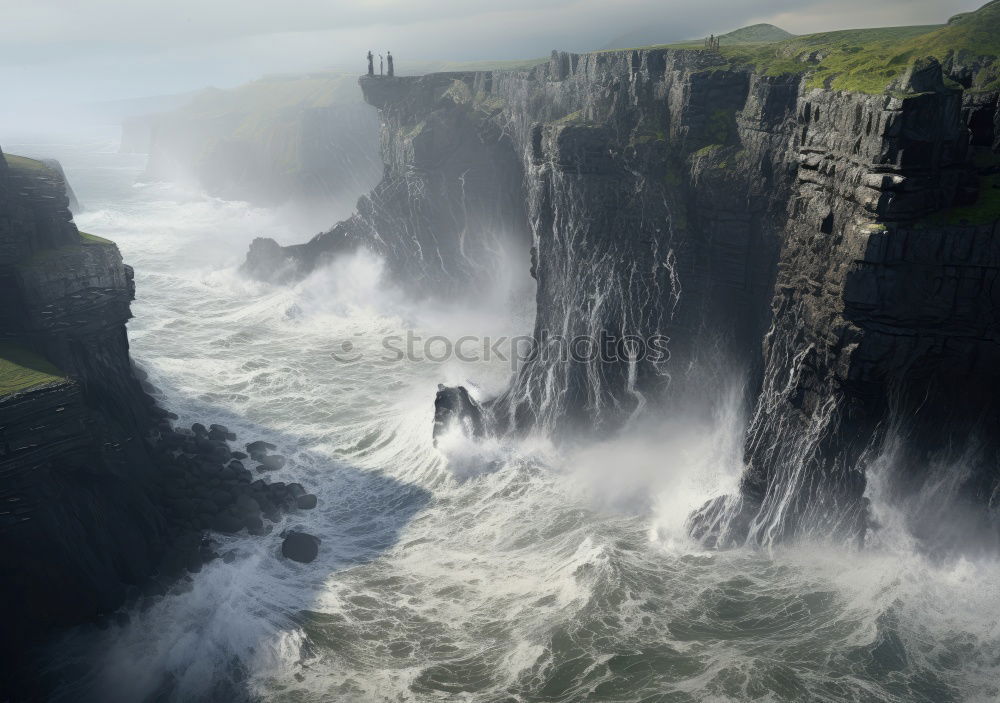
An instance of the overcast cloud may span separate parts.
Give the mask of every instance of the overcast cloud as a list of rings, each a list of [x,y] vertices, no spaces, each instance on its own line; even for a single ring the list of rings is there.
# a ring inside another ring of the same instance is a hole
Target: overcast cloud
[[[759,0],[493,0],[435,0],[428,2],[397,0],[170,0],[0,0],[0,75],[7,109],[28,108],[46,103],[80,103],[189,91],[210,85],[228,87],[268,73],[335,68],[363,71],[366,49],[392,50],[401,69],[407,61],[509,59],[544,56],[553,48],[580,51],[602,47],[617,36],[653,25],[662,28],[663,42],[720,33],[752,23],[769,21],[795,33],[854,27],[940,23],[957,12],[975,9],[986,0]]]

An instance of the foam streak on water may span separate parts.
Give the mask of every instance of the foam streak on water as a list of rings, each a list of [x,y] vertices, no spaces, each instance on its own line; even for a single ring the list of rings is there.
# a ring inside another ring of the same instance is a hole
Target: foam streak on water
[[[452,467],[431,443],[432,401],[437,382],[476,382],[484,393],[502,387],[510,373],[506,365],[379,362],[381,337],[413,327],[425,333],[522,334],[532,323],[506,303],[478,311],[413,305],[379,280],[380,262],[367,256],[344,261],[291,288],[271,287],[241,279],[235,269],[254,235],[295,242],[311,230],[290,212],[263,210],[161,186],[132,186],[141,164],[97,142],[83,146],[23,145],[22,151],[61,158],[87,212],[78,218],[81,228],[116,240],[137,273],[138,296],[129,330],[134,353],[181,422],[212,421],[228,424],[242,440],[267,439],[291,460],[273,479],[300,481],[320,496],[317,510],[291,515],[269,537],[219,537],[220,551],[237,550],[234,563],[214,562],[174,592],[130,612],[128,621],[101,631],[80,629],[55,649],[53,668],[73,681],[61,689],[62,700],[495,701],[935,701],[996,700],[1000,678],[999,565],[991,563],[930,564],[890,538],[862,553],[816,544],[767,554],[744,551],[705,553],[685,541],[682,526],[689,510],[736,485],[744,425],[738,381],[716,383],[714,400],[687,417],[638,423],[625,437],[558,452],[541,438],[471,447],[455,437],[443,444],[454,458]],[[320,557],[310,565],[293,564],[277,556],[280,529],[298,525],[323,539]],[[367,358],[347,365],[331,358],[347,337]]]

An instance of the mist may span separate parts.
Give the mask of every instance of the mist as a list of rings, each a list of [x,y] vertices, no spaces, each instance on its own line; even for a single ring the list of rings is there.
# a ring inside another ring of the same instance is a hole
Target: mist
[[[853,0],[770,0],[752,3],[736,0],[702,3],[685,0],[628,0],[612,3],[583,0],[514,1],[505,3],[444,1],[413,3],[392,0],[341,2],[262,3],[249,12],[245,4],[229,0],[209,3],[108,0],[68,3],[53,0],[25,3],[4,0],[0,42],[0,82],[5,86],[5,107],[0,122],[2,130],[77,129],[81,122],[143,112],[142,107],[110,109],[102,103],[192,92],[207,87],[230,88],[266,74],[326,70],[362,74],[367,50],[394,51],[400,73],[421,62],[527,59],[547,56],[551,50],[587,51],[603,47],[616,38],[654,25],[662,43],[729,31],[752,23],[771,22],[795,34],[839,28],[944,22],[950,15],[978,7],[976,0],[896,0],[875,4]],[[56,114],[71,106],[73,114]]]

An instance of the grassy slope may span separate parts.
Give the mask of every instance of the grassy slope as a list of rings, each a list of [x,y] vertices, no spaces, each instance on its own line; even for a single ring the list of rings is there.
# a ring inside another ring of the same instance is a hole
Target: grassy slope
[[[114,242],[103,237],[80,231],[79,234],[83,244],[110,245],[114,245]]]
[[[0,343],[0,396],[9,394],[52,383],[61,382],[66,380],[64,375],[54,366],[42,357],[20,346],[9,343]]]
[[[768,43],[783,41],[794,38],[794,35],[774,25],[768,24],[757,24],[741,28],[718,36],[721,42],[728,44],[745,44]],[[704,39],[699,39],[678,43],[679,46],[692,46],[703,45]]]
[[[3,156],[10,168],[31,173],[44,174],[52,173],[52,169],[42,162],[38,160],[16,155],[4,153]]]
[[[809,86],[869,93],[881,93],[917,58],[932,56],[944,61],[952,52],[967,58],[1000,56],[1000,0],[994,0],[975,12],[956,17],[948,25],[938,25],[847,30],[800,36],[778,42],[754,44],[728,44],[723,40],[720,53],[727,62],[718,68],[728,68],[752,65],[770,75],[810,73]],[[986,74],[986,82],[973,89],[992,89],[996,87],[995,74]],[[672,48],[699,49],[689,44],[675,44]]]

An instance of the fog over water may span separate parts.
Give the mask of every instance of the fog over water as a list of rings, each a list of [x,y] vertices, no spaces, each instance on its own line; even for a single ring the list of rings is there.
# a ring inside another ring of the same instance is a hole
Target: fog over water
[[[76,216],[80,229],[114,239],[136,272],[137,297],[129,330],[133,353],[180,422],[223,422],[244,441],[272,441],[290,461],[273,478],[300,482],[320,497],[317,510],[285,516],[270,536],[219,538],[218,552],[234,551],[232,561],[217,560],[163,598],[148,598],[106,629],[79,628],[51,648],[49,669],[66,681],[58,700],[625,701],[992,701],[1000,694],[1000,563],[982,558],[932,562],[914,550],[897,514],[881,501],[877,474],[868,492],[882,525],[864,547],[810,543],[769,551],[705,552],[687,540],[682,524],[692,508],[733,488],[738,479],[745,422],[739,373],[711,375],[681,416],[646,418],[621,436],[557,447],[541,436],[471,445],[457,436],[432,445],[433,396],[438,383],[468,383],[484,396],[506,385],[510,364],[383,360],[386,335],[515,335],[529,332],[534,318],[530,279],[513,265],[505,285],[476,303],[413,303],[380,277],[381,263],[370,255],[342,259],[290,288],[251,282],[236,272],[251,239],[262,234],[290,244],[350,213],[350,201],[305,219],[294,209],[263,209],[170,185],[137,183],[144,157],[117,153],[116,133],[83,137],[3,144],[7,151],[60,159],[86,211]],[[319,558],[308,565],[279,558],[281,530],[296,525],[323,539]],[[336,361],[345,339],[363,356],[353,364]]]

